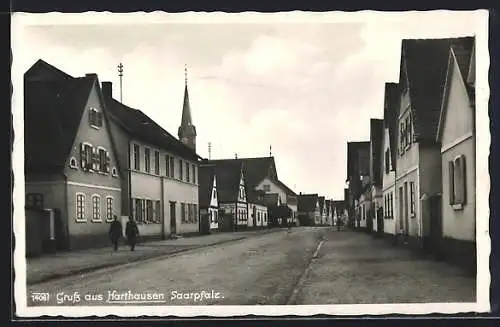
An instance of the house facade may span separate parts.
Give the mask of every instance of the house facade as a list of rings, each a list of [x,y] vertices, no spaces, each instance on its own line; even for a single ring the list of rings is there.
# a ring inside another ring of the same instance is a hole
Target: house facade
[[[318,194],[304,194],[300,193],[298,197],[298,217],[301,225],[306,226],[310,226],[315,225],[315,221],[319,221],[320,217],[320,209],[318,197]]]
[[[399,233],[398,224],[399,220],[395,208],[395,196],[396,190],[395,186],[396,154],[396,133],[397,122],[396,117],[399,107],[399,102],[398,85],[395,83],[385,83],[384,118],[384,135],[381,147],[383,158],[382,184],[384,221],[384,233],[386,237],[391,238]]]
[[[290,209],[291,215],[288,217],[282,217],[289,223],[296,225],[297,223],[297,217],[298,205],[297,198],[296,194],[280,181],[269,177],[264,177],[255,187],[256,190],[262,191],[268,194],[277,194],[278,200],[277,205],[287,205]]]
[[[218,229],[218,214],[219,208],[217,190],[217,179],[214,165],[205,165],[201,164],[199,168],[199,195],[200,217],[200,231],[208,232],[217,231]]]
[[[109,244],[109,225],[114,215],[121,216],[121,188],[119,164],[116,157],[117,151],[110,130],[109,116],[101,92],[100,84],[96,74],[87,74],[83,77],[75,78],[63,72],[39,59],[25,74],[25,175],[26,207],[49,212],[45,225],[38,228],[50,228],[50,240],[58,251],[94,247]],[[36,223],[27,220],[27,224]]]
[[[123,177],[121,181],[122,189],[122,218],[125,222],[130,216],[137,222],[141,238],[163,238],[178,234],[199,234],[199,194],[198,183],[199,157],[192,148],[178,140],[166,131],[140,110],[129,107],[112,98],[112,83],[104,82],[102,86],[105,100],[112,117],[111,130],[119,151],[119,159]],[[184,104],[183,112],[190,109]]]
[[[265,199],[265,192],[261,191],[253,191],[253,197],[251,197],[249,191],[248,209],[250,213],[250,218],[248,221],[248,228],[263,228],[267,227],[268,221],[268,211]]]
[[[222,160],[203,160],[203,164],[215,165],[215,174],[217,181],[217,190],[219,207],[223,212],[222,222],[219,217],[219,228],[224,231],[236,231],[248,228],[249,212],[245,175],[242,161],[233,159]]]
[[[446,77],[449,49],[450,45],[458,39],[428,39],[424,40],[403,40],[401,65],[399,86],[401,91],[399,108],[397,120],[398,135],[397,144],[398,150],[396,168],[396,198],[400,231],[405,237],[405,243],[417,248],[425,248],[424,240],[431,232],[431,223],[436,220],[432,213],[435,200],[441,196],[442,189],[441,146],[436,142],[437,128],[441,109],[442,95]]]
[[[476,185],[475,180],[475,146],[476,142],[475,133],[475,86],[474,75],[475,67],[474,38],[465,38],[460,42],[451,46],[449,54],[448,69],[438,129],[437,140],[441,145],[441,165],[443,177],[440,223],[441,227],[437,231],[442,235],[440,241],[436,248],[443,255],[455,262],[466,265],[472,269],[476,270],[476,219],[475,196]]]
[[[383,187],[382,166],[383,168],[382,144],[384,135],[383,124],[383,119],[371,119],[370,122],[370,171],[372,211],[371,222],[373,231],[378,235],[382,236],[384,232],[384,216]]]
[[[346,181],[348,185],[348,211],[349,215],[348,220],[348,224],[353,228],[360,228],[361,224],[362,210],[363,210],[360,206],[360,197],[363,192],[363,188],[369,174],[370,142],[347,142],[347,177]]]

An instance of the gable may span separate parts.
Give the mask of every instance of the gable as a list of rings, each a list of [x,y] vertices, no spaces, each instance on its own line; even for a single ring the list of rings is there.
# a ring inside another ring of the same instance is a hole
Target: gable
[[[106,153],[107,171],[116,177],[119,173],[118,162],[116,156],[115,147],[111,135],[110,127],[107,119],[105,119],[105,107],[100,94],[99,85],[95,79],[91,88],[86,102],[82,109],[73,143],[67,159],[66,168],[68,172],[76,172],[70,168],[70,159],[76,159],[81,172],[82,156],[82,144],[90,145],[96,156],[99,155],[99,151]],[[100,119],[95,117],[101,117]]]
[[[213,178],[213,179],[211,195],[210,196],[210,206],[214,207],[218,207],[218,203],[217,188],[216,177]]]
[[[246,190],[245,185],[244,174],[243,169],[240,174],[239,190],[238,195],[238,201],[242,202],[246,202],[247,200]]]
[[[468,134],[472,134],[474,127],[474,121],[473,117],[474,113],[470,103],[466,84],[458,64],[453,55],[450,55],[450,67],[447,80],[440,121],[438,138],[441,142],[442,146],[445,146]]]
[[[62,80],[72,79],[73,77],[40,59],[32,66],[26,71],[23,78],[27,81],[53,80],[59,80],[64,79]]]

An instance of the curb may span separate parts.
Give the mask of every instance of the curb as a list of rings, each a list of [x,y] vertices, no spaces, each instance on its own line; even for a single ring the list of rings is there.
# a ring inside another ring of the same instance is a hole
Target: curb
[[[243,236],[236,238],[203,245],[195,245],[195,246],[171,251],[166,253],[154,253],[130,259],[128,262],[117,262],[105,263],[90,267],[77,268],[69,272],[63,273],[57,273],[33,280],[25,282],[27,286],[31,286],[51,281],[57,279],[74,276],[76,275],[90,273],[100,270],[111,268],[133,263],[138,263],[141,261],[146,261],[152,259],[168,258],[169,256],[173,256],[183,252],[186,252],[203,248],[207,248],[218,245],[228,243],[240,241],[249,238],[259,236],[267,235],[270,233],[261,233],[263,234]],[[271,232],[276,232],[281,230],[274,230]]]

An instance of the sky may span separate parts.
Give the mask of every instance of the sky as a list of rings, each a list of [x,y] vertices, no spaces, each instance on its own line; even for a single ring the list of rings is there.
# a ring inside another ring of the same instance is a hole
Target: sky
[[[75,77],[90,73],[97,73],[100,81],[112,81],[114,98],[120,99],[117,65],[123,62],[123,103],[131,107],[140,109],[176,137],[181,118],[186,65],[193,122],[197,130],[197,153],[208,158],[208,142],[211,142],[211,159],[268,156],[271,145],[279,179],[298,193],[316,193],[334,199],[342,199],[345,185],[347,141],[369,141],[369,118],[383,118],[384,82],[398,82],[401,38],[436,38],[474,35],[477,31],[481,17],[471,12],[442,12],[438,14],[417,14],[395,13],[389,17],[371,15],[370,19],[336,20],[277,20],[271,14],[257,21],[213,19],[147,23],[109,24],[90,19],[76,24],[69,20],[22,24],[12,21],[16,30],[14,64],[20,76],[40,58]]]

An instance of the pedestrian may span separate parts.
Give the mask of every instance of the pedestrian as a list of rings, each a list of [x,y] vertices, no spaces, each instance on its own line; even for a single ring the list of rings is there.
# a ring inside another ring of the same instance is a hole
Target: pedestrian
[[[114,251],[117,251],[119,246],[119,241],[122,236],[123,231],[121,222],[118,219],[116,215],[113,215],[113,220],[110,226],[109,234],[111,241],[113,245]]]
[[[136,222],[134,221],[132,216],[130,216],[128,221],[126,225],[126,231],[125,231],[129,246],[130,246],[131,251],[135,251],[135,246],[137,242],[137,238],[139,234],[139,231]]]

